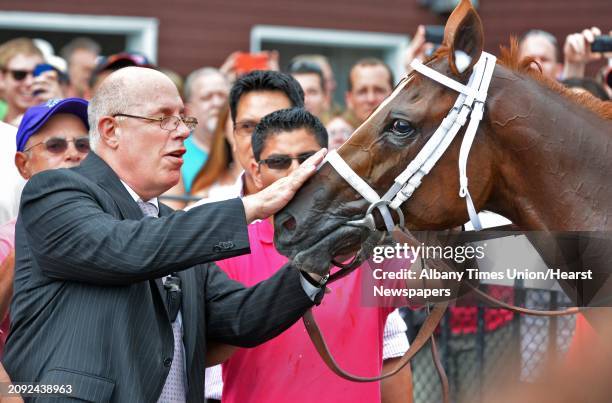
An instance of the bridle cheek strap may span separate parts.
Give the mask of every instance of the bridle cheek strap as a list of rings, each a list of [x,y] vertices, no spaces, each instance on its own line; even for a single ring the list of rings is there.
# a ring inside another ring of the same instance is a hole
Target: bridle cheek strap
[[[388,231],[392,232],[395,225],[388,207],[389,202],[385,203],[374,189],[370,186],[358,175],[350,167],[334,149],[326,155],[324,162],[329,162],[340,176],[354,188],[364,199],[370,203],[369,213],[371,213],[372,208],[377,208],[380,212]],[[373,218],[371,214],[367,214],[365,220],[360,220],[359,224],[365,226],[374,231],[376,228]],[[403,215],[400,215],[401,221],[403,221]]]
[[[459,92],[456,102],[433,135],[401,174],[396,177],[392,186],[382,197],[351,169],[337,152],[333,151],[328,154],[325,161],[329,162],[340,175],[360,194],[371,204],[365,219],[349,222],[349,224],[372,228],[374,221],[370,214],[374,207],[380,210],[389,233],[393,228],[394,224],[388,208],[397,211],[401,222],[403,218],[400,207],[409,198],[420,185],[424,176],[428,174],[450,145],[457,134],[467,121],[468,116],[470,120],[464,135],[459,154],[459,196],[466,199],[466,207],[473,227],[479,231],[482,227],[468,188],[467,167],[468,156],[484,111],[484,105],[496,62],[495,56],[482,52],[481,57],[475,65],[467,86],[434,70],[415,59],[410,65],[414,70],[449,88]]]

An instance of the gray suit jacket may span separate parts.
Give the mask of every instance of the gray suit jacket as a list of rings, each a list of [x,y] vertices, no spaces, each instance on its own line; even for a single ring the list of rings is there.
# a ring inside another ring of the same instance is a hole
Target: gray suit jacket
[[[5,350],[4,364],[13,381],[72,385],[73,397],[91,402],[155,402],[162,390],[173,356],[173,332],[164,302],[165,292],[159,278],[176,271],[182,279],[182,309],[189,402],[204,401],[204,380],[206,340],[211,339],[240,346],[253,346],[277,335],[291,325],[313,304],[302,289],[297,270],[287,266],[270,279],[249,289],[229,279],[214,265],[204,263],[250,252],[243,203],[238,199],[201,206],[186,212],[173,212],[161,204],[161,218],[145,218],[113,170],[94,153],[90,153],[79,168],[47,171],[33,177],[24,189],[16,232],[16,265],[11,330]]]

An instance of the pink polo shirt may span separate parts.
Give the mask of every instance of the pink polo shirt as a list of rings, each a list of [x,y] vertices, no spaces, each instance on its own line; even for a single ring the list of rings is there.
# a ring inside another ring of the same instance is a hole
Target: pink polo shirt
[[[259,346],[249,349],[238,349],[234,355],[223,364],[223,402],[236,403],[259,402],[291,403],[308,402],[330,403],[351,402],[380,402],[380,383],[355,383],[342,379],[329,370],[320,357],[310,340],[301,319],[279,336]],[[367,376],[378,376],[382,368],[383,332],[387,315],[393,311],[392,307],[361,307],[361,270],[357,269],[354,273],[330,285],[332,292],[325,296],[321,305],[314,308],[314,314],[332,353],[341,367],[356,375]],[[273,244],[273,227],[269,219],[248,225],[251,254],[223,260],[217,263],[231,278],[250,286],[268,278],[288,260],[277,252]]]
[[[16,218],[15,218],[0,226],[0,263],[4,262],[6,258],[15,247],[15,232]],[[0,358],[2,353],[9,330],[10,322],[8,312],[5,318],[0,318]]]

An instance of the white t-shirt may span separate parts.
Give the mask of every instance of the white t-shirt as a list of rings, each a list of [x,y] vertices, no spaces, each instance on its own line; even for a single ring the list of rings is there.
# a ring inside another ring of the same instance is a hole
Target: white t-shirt
[[[16,217],[18,212],[21,193],[26,182],[21,176],[15,166],[14,161],[16,150],[16,135],[17,129],[13,126],[0,121],[0,178],[2,178],[0,182],[0,224],[4,223]]]

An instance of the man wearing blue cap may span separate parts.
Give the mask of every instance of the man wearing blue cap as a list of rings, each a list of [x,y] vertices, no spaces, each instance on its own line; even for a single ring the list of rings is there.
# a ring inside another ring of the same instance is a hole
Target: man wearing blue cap
[[[17,133],[17,152],[15,156],[15,163],[21,175],[26,179],[43,170],[57,168],[68,168],[78,165],[87,154],[89,150],[87,111],[87,101],[79,98],[69,98],[61,100],[53,99],[43,104],[28,109],[23,118]]]
[[[16,139],[16,145],[15,164],[22,177],[27,180],[37,173],[48,169],[69,168],[78,165],[87,154],[89,150],[87,111],[87,101],[79,98],[70,98],[61,100],[51,100],[43,104],[29,108],[25,113],[17,132]],[[0,354],[3,350],[9,326],[8,319],[8,309],[12,293],[14,272],[12,267],[8,267],[0,273],[0,319],[2,323],[0,329]],[[0,226],[0,265],[13,253],[16,218]]]

